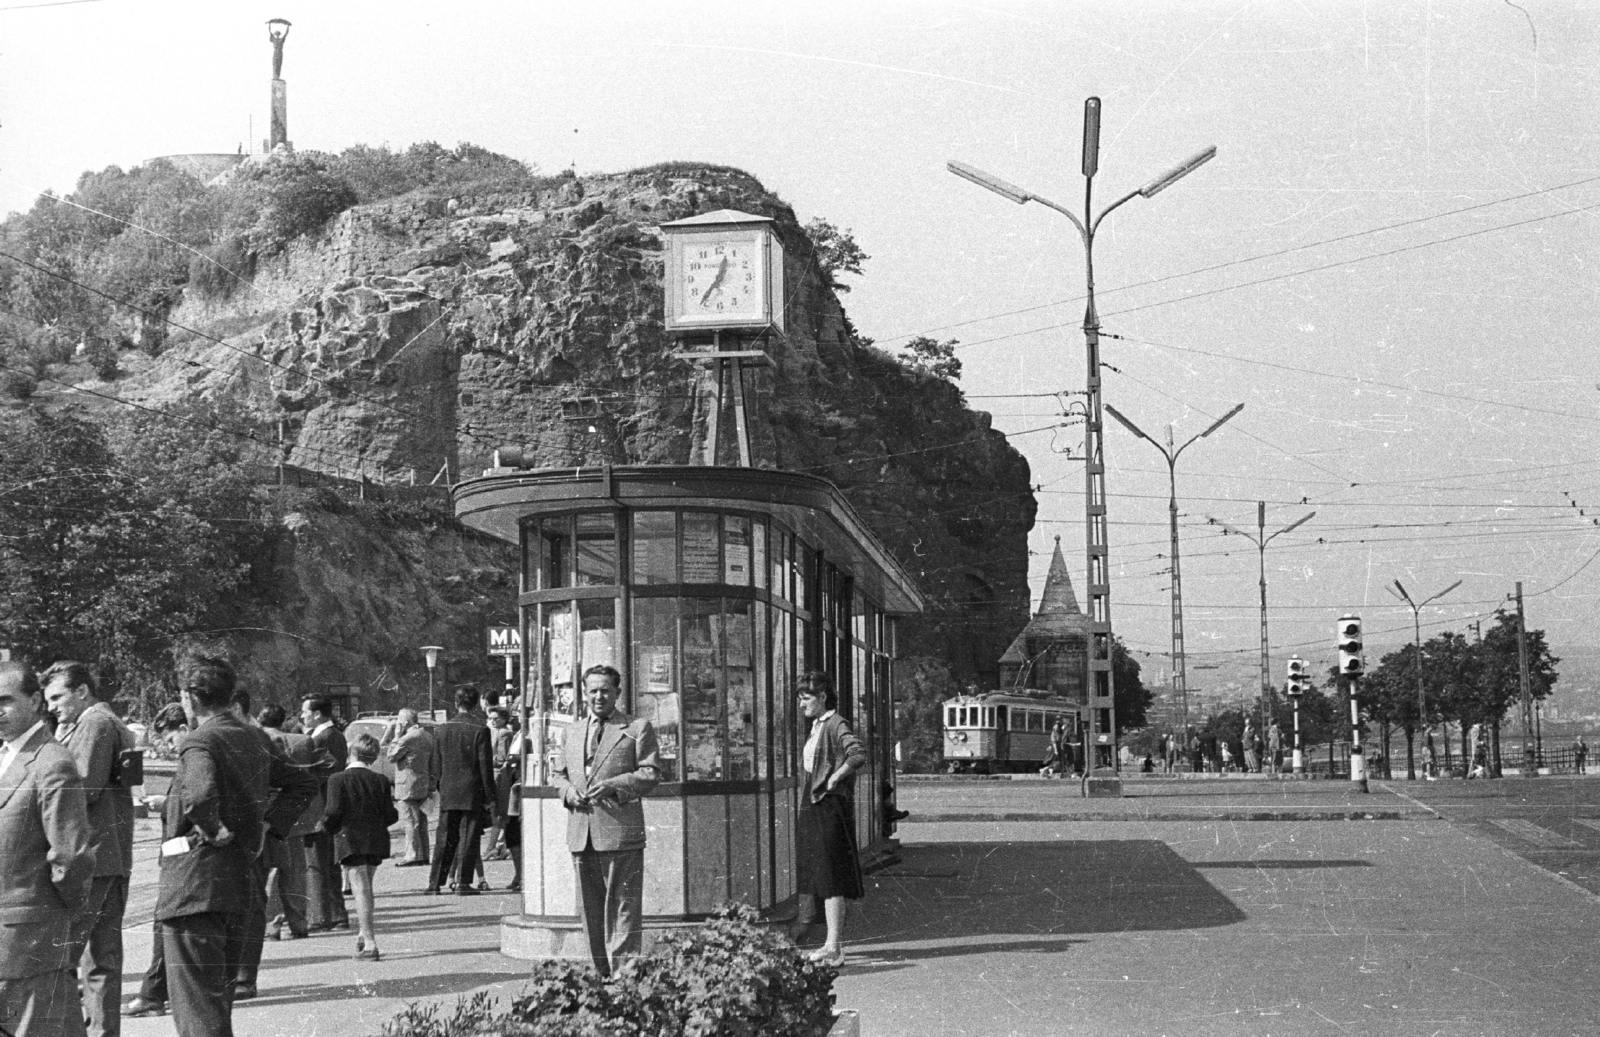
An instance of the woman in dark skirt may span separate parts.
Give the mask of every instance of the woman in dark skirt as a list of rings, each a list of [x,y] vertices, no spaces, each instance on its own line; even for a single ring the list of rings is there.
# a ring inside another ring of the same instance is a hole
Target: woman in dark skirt
[[[373,876],[376,866],[390,855],[389,827],[399,820],[393,800],[393,787],[389,778],[369,768],[379,753],[379,743],[371,735],[361,734],[350,741],[347,769],[329,778],[323,829],[335,836],[335,857],[347,870],[355,896],[359,929],[356,958],[375,961],[380,959],[373,926]]]
[[[839,965],[844,959],[841,941],[846,899],[860,899],[864,890],[855,835],[853,796],[855,772],[867,763],[866,751],[845,720],[837,714],[837,696],[826,673],[811,670],[803,679],[797,695],[804,715],[811,723],[802,754],[803,792],[798,822],[799,853],[797,891],[815,896],[824,903],[827,931],[825,943],[809,957],[813,960]]]

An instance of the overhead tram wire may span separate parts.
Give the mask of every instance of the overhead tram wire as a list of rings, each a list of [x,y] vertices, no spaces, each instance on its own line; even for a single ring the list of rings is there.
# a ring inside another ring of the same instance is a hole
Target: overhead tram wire
[[[1600,209],[1600,203],[1566,210],[1423,242],[1262,278],[1100,314],[1103,320],[1164,306],[1193,301],[1250,287],[1277,282],[1309,274],[1322,272],[1504,230],[1512,229],[1566,216]],[[1076,322],[1064,322],[957,344],[956,349],[965,349],[1047,332],[1078,327]]]
[[[1599,175],[1443,212],[1358,231],[1287,248],[1121,286],[1098,290],[1097,295],[1104,296],[1265,260],[1420,224],[1600,182]],[[891,342],[923,336],[928,336],[969,325],[1084,301],[1086,297],[1081,295],[1065,299],[985,316],[932,328],[924,331],[890,336],[881,341]],[[1043,330],[1074,325],[1055,325]]]

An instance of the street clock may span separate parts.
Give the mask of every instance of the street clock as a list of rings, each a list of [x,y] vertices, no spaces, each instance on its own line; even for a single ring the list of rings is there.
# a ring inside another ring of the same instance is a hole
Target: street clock
[[[665,325],[669,333],[686,334],[732,329],[783,328],[783,251],[770,218],[724,209],[660,225],[666,238]]]

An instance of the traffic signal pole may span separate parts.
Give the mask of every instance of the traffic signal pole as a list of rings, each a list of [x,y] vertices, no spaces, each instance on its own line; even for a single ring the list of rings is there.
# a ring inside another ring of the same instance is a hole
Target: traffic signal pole
[[[1292,703],[1293,711],[1294,738],[1292,756],[1292,774],[1298,778],[1304,775],[1304,761],[1302,753],[1300,726],[1300,699],[1307,689],[1309,673],[1305,661],[1296,654],[1289,660],[1287,670],[1286,692]]]
[[[1350,697],[1351,739],[1350,779],[1359,785],[1361,792],[1368,794],[1369,790],[1361,743],[1361,727],[1359,713],[1359,689],[1364,667],[1361,619],[1357,615],[1347,614],[1340,618],[1336,626],[1336,634],[1339,662],[1339,675],[1346,679]]]

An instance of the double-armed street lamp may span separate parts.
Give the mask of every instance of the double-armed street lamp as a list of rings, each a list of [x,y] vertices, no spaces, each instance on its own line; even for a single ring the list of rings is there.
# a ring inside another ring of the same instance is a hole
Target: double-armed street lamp
[[[442,646],[431,645],[420,648],[423,653],[428,673],[429,685],[428,713],[430,720],[435,719],[434,706],[434,675],[439,653],[443,650]]]
[[[1181,706],[1185,750],[1188,744],[1188,720],[1185,648],[1184,644],[1178,520],[1175,480],[1175,465],[1183,450],[1197,441],[1207,437],[1240,412],[1246,404],[1239,403],[1201,432],[1174,448],[1172,426],[1168,424],[1165,445],[1159,444],[1113,406],[1106,403],[1103,408],[1135,436],[1151,443],[1162,455],[1169,467],[1169,505],[1171,573],[1171,656],[1173,691]]]
[[[1442,597],[1462,584],[1460,580],[1419,603],[1414,601],[1397,578],[1390,593],[1396,593],[1413,611],[1414,625],[1415,667],[1418,716],[1418,729],[1426,740],[1428,727],[1422,668],[1419,613],[1422,607]],[[1408,753],[1407,780],[1416,780],[1414,753]]]
[[[1260,666],[1262,723],[1265,730],[1268,705],[1271,695],[1267,600],[1267,582],[1265,572],[1265,550],[1272,540],[1297,528],[1315,516],[1316,512],[1312,512],[1267,536],[1265,532],[1265,501],[1258,502],[1258,531],[1253,535],[1209,515],[1208,522],[1221,526],[1226,532],[1241,536],[1255,544],[1258,549],[1259,563],[1260,619]]]
[[[1085,726],[1086,743],[1094,736],[1095,756],[1085,753],[1086,773],[1095,762],[1102,769],[1116,769],[1117,762],[1112,670],[1112,643],[1099,346],[1099,322],[1094,298],[1093,245],[1096,232],[1107,215],[1134,197],[1151,198],[1214,157],[1217,149],[1210,146],[1141,187],[1117,199],[1095,216],[1092,207],[1092,187],[1098,164],[1101,100],[1092,96],[1085,101],[1081,168],[1085,181],[1083,219],[1063,206],[960,161],[947,162],[949,171],[1019,205],[1033,200],[1068,217],[1079,233],[1085,249],[1087,298],[1083,327],[1086,342],[1085,431],[1086,593],[1089,607],[1088,698],[1091,723]]]

